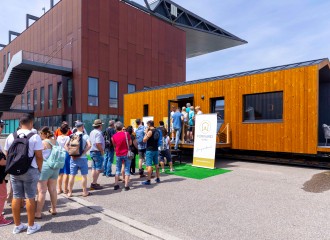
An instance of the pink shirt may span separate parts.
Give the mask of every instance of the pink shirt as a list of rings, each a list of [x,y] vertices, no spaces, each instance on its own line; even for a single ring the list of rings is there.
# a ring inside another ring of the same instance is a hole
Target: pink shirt
[[[113,135],[113,142],[115,146],[115,150],[116,156],[122,157],[123,156],[127,156],[128,151],[128,147],[127,146],[125,134],[126,134],[128,142],[131,140],[130,135],[126,132],[117,132],[117,133]]]

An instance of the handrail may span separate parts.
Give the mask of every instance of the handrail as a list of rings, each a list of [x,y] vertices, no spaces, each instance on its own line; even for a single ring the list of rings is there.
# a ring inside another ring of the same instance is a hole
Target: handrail
[[[27,60],[29,61],[41,63],[46,65],[47,64],[68,68],[72,68],[72,61],[53,57],[36,53],[34,53],[26,51],[22,51],[23,56],[22,57],[23,60]]]
[[[224,144],[229,144],[231,143],[230,134],[230,126],[228,122],[226,125],[217,135],[219,135],[219,139],[220,141],[220,136],[223,132],[226,136],[226,143]]]

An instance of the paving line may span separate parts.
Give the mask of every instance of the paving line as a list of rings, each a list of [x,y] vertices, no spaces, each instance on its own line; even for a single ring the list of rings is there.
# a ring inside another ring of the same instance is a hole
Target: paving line
[[[152,240],[156,239],[167,240],[182,240],[179,238],[171,235],[160,230],[135,220],[112,211],[96,205],[91,202],[85,200],[78,197],[74,197],[68,198],[64,196],[59,196],[59,198],[66,199],[71,206],[75,208],[79,208],[86,213],[100,218],[104,221],[122,230],[127,232],[132,235],[142,239]],[[80,207],[83,206],[83,208]]]

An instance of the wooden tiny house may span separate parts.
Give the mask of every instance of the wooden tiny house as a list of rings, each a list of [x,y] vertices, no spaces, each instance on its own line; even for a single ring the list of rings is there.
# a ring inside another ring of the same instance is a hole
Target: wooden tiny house
[[[146,115],[154,116],[155,124],[169,116],[171,105],[185,106],[187,102],[194,106],[200,106],[203,113],[219,112],[223,116],[225,124],[229,123],[231,132],[231,148],[238,150],[264,151],[305,154],[316,154],[320,152],[330,152],[330,143],[328,148],[324,146],[325,142],[322,125],[325,124],[330,125],[330,65],[328,59],[316,60],[228,75],[206,79],[166,85],[152,88],[129,94],[124,95],[124,117],[125,125],[130,125],[130,119],[141,118]]]

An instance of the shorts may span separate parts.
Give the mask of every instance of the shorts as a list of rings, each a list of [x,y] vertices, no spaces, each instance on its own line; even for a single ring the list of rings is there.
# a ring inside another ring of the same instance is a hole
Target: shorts
[[[86,157],[80,157],[73,160],[71,157],[70,162],[70,175],[77,175],[79,168],[81,172],[81,175],[87,175],[88,173],[88,161]]]
[[[50,168],[47,162],[45,161],[43,161],[42,169],[40,174],[39,181],[45,181],[50,179],[54,179],[56,180],[58,178],[59,172],[60,169],[56,169]]]
[[[193,130],[193,126],[189,125],[188,130],[188,131],[192,132]]]
[[[163,151],[160,151],[159,156],[161,162],[165,162],[164,161],[166,157],[167,162],[172,162],[171,153],[170,155],[170,151],[171,150],[167,149]]]
[[[68,153],[66,153],[65,162],[65,164],[63,168],[61,169],[60,170],[59,174],[65,174],[69,175],[70,173],[70,160],[71,158]]]
[[[158,165],[159,161],[158,160],[158,151],[146,151],[146,166],[152,166],[154,163],[154,165]]]
[[[14,175],[10,175],[10,180],[12,185],[13,193],[13,198],[16,199],[21,199],[25,198],[27,199],[31,199],[35,198],[37,191],[37,184],[39,180],[40,174],[39,170],[36,168],[30,167],[28,171],[25,174],[16,176]]]
[[[138,153],[140,159],[145,159],[146,155],[146,149],[140,149],[139,148]]]
[[[97,151],[93,152],[94,151],[90,152],[90,156],[92,160],[92,169],[96,170],[100,170],[99,171],[103,169],[103,165],[104,157],[100,154],[102,153]]]
[[[131,160],[129,160],[127,156],[116,156],[116,174],[118,177],[121,173],[122,165],[123,162],[125,165],[125,175],[130,176],[130,172]]]

